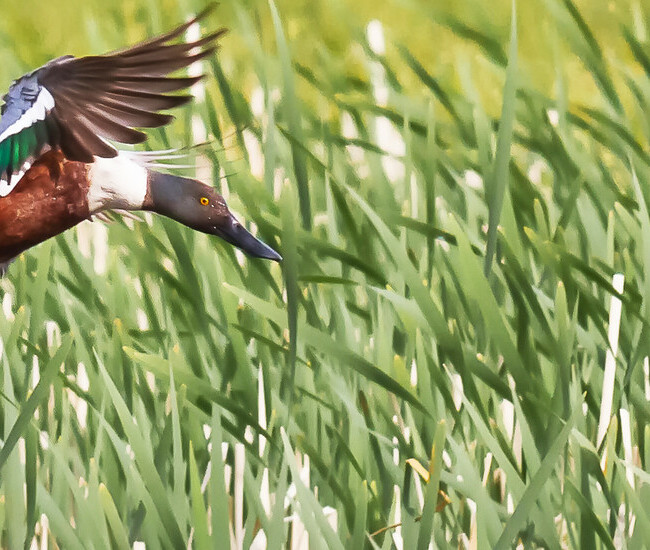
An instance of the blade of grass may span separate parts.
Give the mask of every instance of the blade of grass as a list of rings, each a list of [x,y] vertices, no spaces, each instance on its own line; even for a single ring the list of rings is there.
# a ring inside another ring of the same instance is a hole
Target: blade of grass
[[[525,523],[530,517],[532,509],[544,485],[556,466],[559,458],[567,443],[570,434],[582,410],[581,404],[574,403],[573,412],[551,446],[548,452],[542,461],[540,467],[533,476],[505,527],[495,546],[495,550],[510,548],[519,530],[523,528]]]
[[[42,373],[38,384],[21,409],[21,411],[11,429],[0,452],[0,471],[1,471],[9,456],[22,434],[26,431],[35,411],[42,402],[48,397],[51,384],[69,353],[72,346],[73,339],[69,334],[63,341],[61,345],[49,362]]]
[[[517,80],[518,53],[516,0],[512,0],[511,31],[505,84],[503,94],[503,101],[498,133],[496,151],[494,161],[493,171],[490,176],[490,182],[486,189],[489,214],[487,241],[484,269],[486,277],[490,274],[493,260],[496,250],[498,225],[508,184],[511,153],[511,146],[515,113],[515,102],[518,85]]]

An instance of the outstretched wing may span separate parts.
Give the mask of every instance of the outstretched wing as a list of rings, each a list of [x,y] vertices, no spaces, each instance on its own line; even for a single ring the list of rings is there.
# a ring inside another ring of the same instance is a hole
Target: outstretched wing
[[[227,31],[221,29],[191,43],[170,43],[183,34],[189,26],[206,16],[211,6],[190,21],[167,33],[123,50],[104,55],[79,58],[67,56],[56,59],[15,81],[4,98],[0,121],[0,197],[8,195],[18,182],[34,158],[49,147],[60,147],[67,159],[90,163],[94,157],[115,157],[118,151],[106,139],[130,144],[141,143],[147,136],[136,128],[152,128],[168,124],[174,117],[158,112],[184,104],[191,99],[191,95],[167,95],[188,88],[203,77],[168,77],[169,74],[215,52],[217,39]]]

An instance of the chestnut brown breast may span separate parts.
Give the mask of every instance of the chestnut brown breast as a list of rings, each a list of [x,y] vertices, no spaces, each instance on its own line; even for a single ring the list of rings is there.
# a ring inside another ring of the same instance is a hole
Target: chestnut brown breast
[[[27,172],[14,190],[7,196],[0,199],[0,263],[7,261],[29,248],[63,232],[89,217],[87,197],[89,186],[86,163],[67,161],[59,150],[53,150],[41,156]]]

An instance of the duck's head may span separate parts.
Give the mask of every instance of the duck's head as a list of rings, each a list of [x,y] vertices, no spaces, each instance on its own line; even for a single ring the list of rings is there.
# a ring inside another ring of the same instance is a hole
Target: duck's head
[[[208,234],[217,236],[237,247],[250,256],[278,261],[283,259],[276,251],[255,237],[243,227],[229,210],[223,197],[211,187],[193,179],[148,170],[147,194],[144,201],[143,209],[167,216],[193,229]]]

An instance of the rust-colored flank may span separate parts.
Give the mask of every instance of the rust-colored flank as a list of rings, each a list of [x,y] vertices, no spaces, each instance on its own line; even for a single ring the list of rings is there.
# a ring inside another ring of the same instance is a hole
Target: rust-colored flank
[[[0,200],[0,263],[7,261],[29,248],[76,225],[89,217],[87,198],[89,183],[87,176],[87,165],[81,162],[67,161],[60,150],[52,150],[42,155],[26,173],[20,183],[12,193]]]

